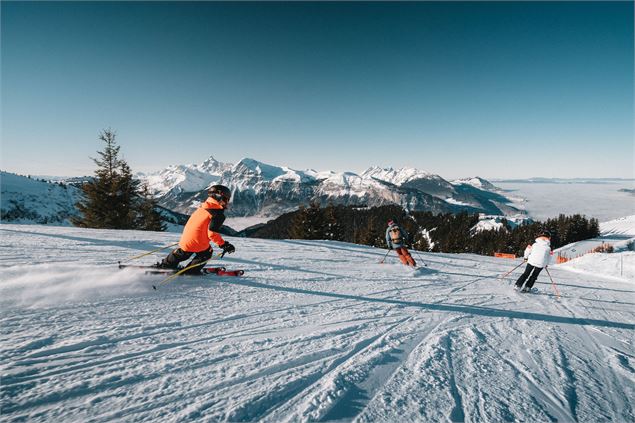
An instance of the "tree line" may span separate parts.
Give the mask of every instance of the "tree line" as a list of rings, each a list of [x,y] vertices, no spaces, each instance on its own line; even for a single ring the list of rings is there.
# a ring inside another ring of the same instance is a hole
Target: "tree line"
[[[532,243],[542,230],[548,230],[552,233],[551,246],[555,248],[574,242],[599,236],[599,220],[577,214],[569,216],[564,215],[544,221],[529,221],[519,226],[513,225],[503,218],[501,230],[487,230],[478,232],[473,230],[479,219],[479,215],[465,212],[456,214],[434,214],[430,212],[408,212],[396,205],[367,208],[329,205],[325,208],[314,202],[293,212],[285,214],[261,227],[249,232],[246,236],[276,239],[292,239],[333,240],[386,248],[385,235],[388,220],[393,219],[410,234],[410,246],[419,250],[450,253],[472,253],[488,255],[498,252],[521,255],[528,244]]]

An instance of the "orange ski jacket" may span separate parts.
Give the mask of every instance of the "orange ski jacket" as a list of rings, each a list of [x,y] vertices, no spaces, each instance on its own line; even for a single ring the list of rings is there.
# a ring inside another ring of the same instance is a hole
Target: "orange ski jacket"
[[[186,224],[179,242],[179,247],[183,250],[189,252],[200,252],[209,249],[209,244],[210,240],[220,247],[225,241],[218,232],[225,219],[224,209],[217,201],[212,198],[208,198],[190,217]]]

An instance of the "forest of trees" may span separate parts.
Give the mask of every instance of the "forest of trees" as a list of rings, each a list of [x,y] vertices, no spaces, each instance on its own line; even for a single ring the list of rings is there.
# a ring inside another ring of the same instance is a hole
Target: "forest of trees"
[[[97,165],[94,178],[81,186],[84,199],[76,204],[81,216],[73,219],[73,224],[80,227],[118,229],[132,229],[156,231],[165,231],[165,225],[160,214],[157,210],[156,202],[149,192],[147,186],[141,186],[139,182],[133,178],[132,172],[126,161],[119,157],[120,146],[115,142],[116,134],[111,130],[103,130],[98,138],[105,143],[104,149],[98,152],[100,158],[92,159]]]
[[[473,253],[488,255],[499,252],[521,255],[528,243],[532,243],[541,230],[549,230],[552,235],[552,248],[557,248],[569,243],[599,236],[599,222],[595,219],[576,214],[571,216],[561,215],[557,218],[547,220],[543,222],[533,221],[514,227],[503,219],[504,229],[476,232],[471,229],[480,221],[478,214],[461,213],[457,214],[434,214],[430,212],[407,212],[397,205],[368,208],[361,208],[329,205],[322,208],[315,202],[306,207],[302,207],[297,211],[286,214],[247,234],[246,236],[276,239],[316,239],[335,240],[386,248],[385,233],[388,219],[395,219],[410,235],[410,245],[419,250],[454,253]]]

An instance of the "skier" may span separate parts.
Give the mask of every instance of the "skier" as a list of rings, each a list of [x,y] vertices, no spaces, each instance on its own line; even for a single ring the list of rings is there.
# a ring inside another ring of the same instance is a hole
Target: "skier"
[[[225,219],[224,211],[231,198],[231,191],[225,185],[215,185],[209,188],[207,200],[191,215],[186,224],[179,242],[179,248],[174,250],[158,264],[159,268],[177,269],[180,262],[187,260],[195,253],[195,256],[189,265],[201,264],[185,272],[189,274],[198,274],[205,264],[212,256],[213,249],[210,245],[210,240],[220,247],[224,253],[230,254],[235,251],[235,247],[230,243],[224,240],[218,232]]]
[[[405,246],[408,239],[408,233],[395,223],[393,219],[388,220],[388,226],[386,232],[386,241],[390,250],[394,249],[398,255],[399,258],[404,265],[415,267],[416,263]]]
[[[536,239],[533,245],[528,245],[525,250],[524,255],[524,259],[527,264],[525,271],[518,279],[515,285],[515,289],[521,289],[525,280],[528,280],[524,288],[522,288],[521,292],[530,292],[539,274],[549,263],[551,252],[550,240],[551,236],[550,232],[544,229]]]

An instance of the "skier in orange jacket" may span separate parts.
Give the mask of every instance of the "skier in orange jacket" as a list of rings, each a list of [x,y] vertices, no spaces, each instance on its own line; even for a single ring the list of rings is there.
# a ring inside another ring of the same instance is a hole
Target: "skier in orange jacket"
[[[211,240],[222,249],[223,253],[232,254],[236,248],[230,243],[224,240],[218,232],[225,219],[224,211],[231,198],[231,191],[224,185],[213,185],[208,191],[208,198],[188,219],[179,242],[179,248],[174,249],[157,267],[176,269],[180,262],[187,260],[194,254],[196,254],[188,266],[202,264],[187,271],[188,274],[198,274],[212,255],[213,250],[210,244]]]

